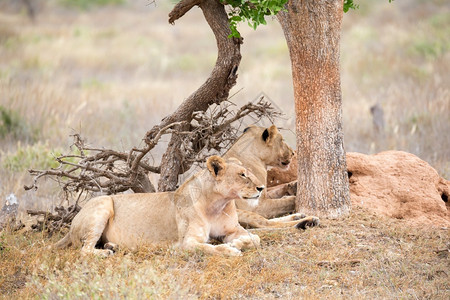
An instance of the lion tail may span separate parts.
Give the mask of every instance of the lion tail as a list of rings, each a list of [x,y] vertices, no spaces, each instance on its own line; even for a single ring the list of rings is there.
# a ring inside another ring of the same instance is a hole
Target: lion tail
[[[65,248],[71,245],[72,243],[70,236],[70,232],[69,232],[60,240],[54,245],[54,248],[58,249]]]

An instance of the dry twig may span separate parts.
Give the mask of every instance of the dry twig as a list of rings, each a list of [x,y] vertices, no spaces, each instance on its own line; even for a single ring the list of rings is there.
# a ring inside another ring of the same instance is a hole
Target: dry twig
[[[31,228],[36,231],[47,231],[50,235],[54,232],[70,226],[71,222],[75,216],[80,210],[82,208],[77,204],[68,207],[67,209],[62,206],[59,206],[55,208],[56,213],[52,213],[44,211],[27,210],[27,213],[32,216],[38,216],[37,223],[32,225]]]

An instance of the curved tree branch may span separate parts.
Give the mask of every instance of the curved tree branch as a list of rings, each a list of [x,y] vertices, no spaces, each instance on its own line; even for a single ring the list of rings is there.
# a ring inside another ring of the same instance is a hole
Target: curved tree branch
[[[169,14],[169,23],[173,25],[175,21],[182,17],[186,13],[194,6],[200,4],[201,0],[185,0],[178,3],[177,3],[173,9]]]
[[[211,104],[219,103],[227,99],[231,88],[235,85],[237,77],[237,71],[241,60],[240,47],[243,39],[229,38],[230,32],[228,17],[223,4],[216,0],[206,0],[200,1],[184,0],[175,6],[174,10],[169,15],[169,22],[173,22],[184,14],[195,5],[199,5],[207,22],[211,28],[215,36],[218,50],[218,57],[215,66],[206,82],[186,99],[178,108],[175,112],[163,119],[161,123],[148,132],[146,140],[151,140],[161,127],[174,122],[181,121],[191,122],[194,111],[206,111]],[[178,175],[183,166],[183,156],[179,150],[183,141],[176,135],[172,135],[168,148],[163,156],[161,164],[161,176],[158,185],[158,191],[165,191],[175,190],[178,179]],[[181,129],[188,130],[188,126]]]

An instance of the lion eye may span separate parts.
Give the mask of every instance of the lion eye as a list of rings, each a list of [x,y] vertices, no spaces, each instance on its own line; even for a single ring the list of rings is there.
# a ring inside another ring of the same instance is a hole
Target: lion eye
[[[240,173],[239,175],[244,178],[246,178],[246,175],[244,173]]]

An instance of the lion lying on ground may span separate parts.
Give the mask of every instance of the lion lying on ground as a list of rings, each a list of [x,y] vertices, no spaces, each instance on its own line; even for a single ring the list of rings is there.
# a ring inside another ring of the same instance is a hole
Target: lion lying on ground
[[[186,249],[200,249],[208,253],[235,256],[241,254],[241,249],[256,247],[261,243],[259,237],[246,231],[243,227],[239,225],[234,199],[246,199],[251,202],[257,200],[265,186],[237,160],[231,158],[226,161],[218,156],[212,156],[206,161],[207,169],[201,171],[190,178],[174,192],[138,194],[125,194],[110,196],[101,196],[90,200],[73,219],[69,233],[54,246],[60,248],[73,245],[81,248],[81,253],[93,253],[107,256],[113,253],[112,249],[117,245],[133,249],[141,245],[162,241],[178,241],[179,245]],[[221,240],[224,244],[216,245],[206,244],[210,237]],[[103,249],[96,249],[95,246],[99,240],[105,244]]]
[[[253,173],[258,179],[266,185],[267,181],[267,167],[271,166],[283,169],[288,168],[294,152],[284,141],[276,126],[273,125],[268,128],[253,126],[246,128],[243,134],[223,156],[226,159],[231,157],[235,157],[242,162],[243,166]],[[273,227],[286,227],[297,226],[297,228],[301,228],[318,225],[319,221],[318,217],[306,217],[302,214],[290,214],[295,210],[295,196],[289,196],[280,198],[272,199],[266,188],[262,193],[258,203],[254,205],[248,201],[240,199],[236,199],[236,206],[238,210],[239,223],[243,225],[256,228]],[[287,214],[292,215],[276,218]]]

